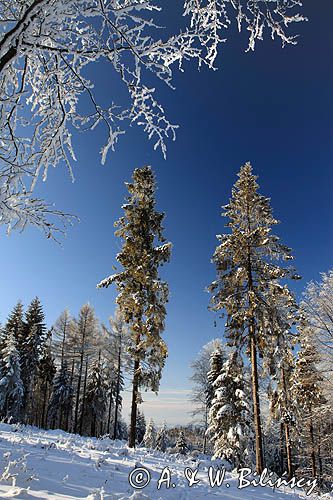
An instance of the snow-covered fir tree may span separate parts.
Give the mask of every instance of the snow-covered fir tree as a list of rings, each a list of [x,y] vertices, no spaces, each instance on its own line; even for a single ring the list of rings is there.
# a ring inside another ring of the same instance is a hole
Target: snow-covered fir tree
[[[298,429],[302,443],[301,448],[306,454],[311,467],[312,477],[315,478],[319,476],[319,461],[318,451],[322,437],[321,435],[320,422],[322,419],[322,414],[327,412],[327,401],[323,394],[323,378],[318,368],[320,361],[320,357],[316,348],[312,330],[308,324],[301,321],[299,328],[300,336],[300,349],[293,377],[292,394],[293,398],[297,401],[298,417]]]
[[[269,199],[258,193],[258,185],[250,163],[246,163],[241,169],[238,175],[239,178],[232,190],[232,196],[222,215],[227,217],[229,232],[218,236],[219,243],[213,257],[217,272],[217,279],[208,287],[212,294],[211,308],[216,311],[225,311],[227,316],[226,331],[228,343],[238,349],[245,348],[250,360],[252,372],[253,415],[254,419],[256,450],[256,472],[261,473],[264,467],[263,458],[262,426],[261,424],[258,377],[258,355],[266,357],[271,340],[269,333],[263,326],[262,319],[270,315],[271,296],[285,295],[287,288],[280,285],[280,280],[288,278],[298,278],[293,269],[282,265],[283,261],[292,259],[291,250],[279,242],[279,238],[271,233],[272,227],[279,222],[273,217]]]
[[[223,364],[220,374],[212,384],[215,390],[209,414],[209,426],[207,432],[214,447],[214,458],[225,458],[235,467],[247,465],[251,465],[251,453],[250,444],[253,439],[251,407],[248,392],[244,378],[244,370],[242,358],[238,352],[234,350]]]
[[[1,414],[5,417],[15,421],[20,421],[24,392],[24,388],[21,377],[20,359],[18,351],[16,347],[16,339],[13,332],[7,332],[3,342],[1,353],[2,364],[0,374],[0,408]]]
[[[116,258],[124,270],[110,276],[99,283],[98,288],[107,287],[114,283],[117,285],[118,295],[116,300],[125,322],[129,324],[131,333],[131,344],[129,351],[133,360],[131,419],[129,442],[129,447],[135,447],[136,439],[135,435],[138,404],[140,400],[139,388],[143,387],[158,392],[162,372],[167,354],[167,347],[161,336],[163,331],[166,312],[165,305],[168,299],[168,288],[167,283],[161,280],[158,273],[158,268],[170,259],[171,244],[164,240],[162,222],[165,215],[156,211],[155,207],[156,203],[155,199],[156,183],[152,169],[148,166],[134,170],[132,183],[126,184],[130,195],[123,207],[125,214],[115,224],[118,229],[115,234],[123,240],[123,246]]]
[[[217,378],[221,373],[222,368],[223,364],[226,360],[225,356],[222,350],[222,346],[218,346],[215,351],[212,352],[210,359],[210,365],[209,370],[207,373],[207,384],[206,393],[207,407],[209,411],[213,400],[215,396],[215,388],[214,384]]]
[[[30,304],[25,315],[24,329],[22,341],[20,344],[21,376],[23,381],[25,394],[24,399],[24,406],[25,418],[31,422],[32,416],[33,395],[32,392],[36,379],[38,368],[38,363],[43,351],[43,348],[47,339],[47,334],[44,322],[45,317],[42,306],[38,297],[36,297]]]
[[[136,435],[137,443],[140,444],[142,443],[146,430],[146,422],[144,414],[139,409],[137,413],[136,431]]]
[[[35,380],[35,385],[33,389],[33,399],[32,403],[33,423],[43,428],[45,428],[47,424],[47,410],[52,388],[52,384],[56,371],[55,363],[51,351],[51,330],[49,333],[49,340],[45,345],[41,356],[38,362],[37,374]]]
[[[100,433],[102,420],[104,418],[107,406],[107,386],[103,367],[100,358],[92,362],[89,372],[88,370],[88,379],[86,393],[81,405],[81,417],[83,421],[83,432],[93,436],[98,436]]]
[[[175,446],[175,447],[179,454],[186,455],[188,448],[187,442],[185,436],[185,434],[183,430],[182,429],[179,433]]]
[[[222,350],[222,344],[220,339],[216,338],[204,345],[196,358],[191,364],[192,374],[190,378],[193,384],[191,398],[194,408],[191,415],[197,420],[198,420],[203,427],[203,444],[202,449],[203,453],[206,453],[207,441],[206,431],[208,426],[208,415],[211,398],[206,396],[211,393],[210,386],[207,375],[210,369],[210,362],[211,354],[217,349]]]
[[[147,423],[145,434],[143,439],[143,443],[146,448],[153,449],[155,448],[156,440],[156,435],[157,435],[155,426],[153,420],[154,419],[149,419],[148,424]]]
[[[160,428],[157,433],[156,440],[156,447],[155,445],[156,450],[160,451],[165,452],[168,445],[168,441],[167,428],[165,421]]]
[[[64,361],[54,378],[51,396],[48,408],[48,420],[50,428],[59,428],[67,431],[69,430],[70,418],[73,408],[74,390],[71,381],[71,376],[66,359]]]

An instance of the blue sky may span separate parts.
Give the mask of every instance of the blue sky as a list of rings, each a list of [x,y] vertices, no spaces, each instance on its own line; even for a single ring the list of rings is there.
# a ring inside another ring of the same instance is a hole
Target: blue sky
[[[331,0],[322,0],[318,3],[307,0],[303,9],[310,21],[296,26],[300,37],[298,46],[284,48],[267,38],[254,53],[245,53],[246,38],[233,32],[220,52],[217,71],[197,70],[190,64],[185,66],[186,72],[175,74],[176,91],[158,85],[158,95],[173,122],[180,124],[176,143],[169,142],[166,162],[153,148],[139,128],[133,127],[121,138],[116,152],[109,156],[105,166],[101,167],[98,153],[104,137],[102,131],[73,137],[78,160],[75,166],[76,183],[72,184],[64,168],[60,167],[51,171],[47,182],[39,190],[59,208],[78,215],[82,221],[70,229],[61,247],[46,239],[35,229],[6,237],[2,228],[1,289],[0,319],[2,323],[19,298],[27,305],[36,294],[42,301],[49,327],[66,306],[74,315],[87,300],[93,305],[99,318],[104,322],[114,312],[115,289],[96,290],[95,284],[110,273],[121,244],[114,236],[113,222],[121,215],[121,205],[126,194],[124,182],[130,180],[133,169],[148,164],[153,165],[158,181],[158,208],[166,212],[165,234],[173,244],[172,260],[161,272],[171,287],[165,338],[169,346],[169,357],[164,373],[159,400],[149,394],[142,411],[160,421],[166,418],[169,423],[182,423],[189,420],[186,395],[189,390],[190,362],[205,343],[223,333],[223,320],[214,327],[215,316],[207,310],[209,295],[203,290],[214,279],[215,271],[210,260],[217,242],[215,235],[224,231],[224,220],[220,217],[221,205],[227,202],[240,165],[250,160],[258,176],[262,194],[270,196],[275,216],[282,222],[276,229],[283,242],[293,248],[296,268],[303,280],[292,285],[299,297],[307,281],[320,278],[319,273],[332,268],[333,234],[332,230],[333,80],[331,22],[333,11]],[[103,98],[117,101],[117,84],[102,65],[95,73],[97,91]],[[171,8],[166,15],[171,26],[174,12]]]

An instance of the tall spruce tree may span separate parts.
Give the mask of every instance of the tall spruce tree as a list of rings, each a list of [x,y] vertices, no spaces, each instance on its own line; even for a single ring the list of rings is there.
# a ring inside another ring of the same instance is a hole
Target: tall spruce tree
[[[229,356],[220,370],[220,375],[213,381],[214,395],[209,414],[209,426],[207,432],[214,446],[214,458],[225,458],[235,467],[247,465],[251,465],[251,454],[250,443],[252,439],[252,422],[251,407],[244,378],[244,370],[242,358],[239,353],[235,350]]]
[[[71,376],[66,360],[64,360],[54,378],[51,396],[48,408],[48,421],[51,428],[59,428],[68,431],[69,429],[69,422],[73,407],[74,390],[72,385]]]
[[[303,450],[307,452],[310,461],[313,479],[318,477],[318,441],[320,438],[320,430],[317,426],[320,422],[320,412],[325,409],[327,401],[323,394],[323,378],[318,368],[320,362],[320,358],[313,335],[311,328],[307,323],[301,321],[299,329],[300,333],[300,349],[293,378],[292,394],[297,402],[299,429]]]
[[[55,363],[51,351],[51,331],[49,331],[49,338],[43,349],[41,356],[38,362],[38,367],[34,392],[34,400],[32,405],[34,414],[35,414],[34,421],[35,425],[45,428],[47,424],[47,410],[52,389],[52,384],[56,371]]]
[[[18,421],[21,419],[21,411],[24,393],[24,387],[21,378],[20,359],[18,351],[16,347],[16,339],[13,332],[7,332],[1,352],[2,365],[0,375],[0,410],[3,416]]]
[[[44,314],[42,306],[37,296],[30,304],[27,310],[25,317],[24,327],[22,340],[19,345],[21,364],[21,374],[25,392],[24,399],[24,410],[26,421],[32,422],[32,409],[34,396],[33,395],[33,390],[36,380],[39,360],[43,352],[43,348],[47,339],[46,327],[44,323]]]
[[[105,380],[104,372],[100,358],[93,362],[88,373],[87,387],[85,397],[82,403],[81,408],[84,433],[94,436],[98,436],[100,432],[101,424],[106,411],[107,403],[107,386]]]
[[[239,178],[232,190],[232,196],[222,215],[228,218],[227,226],[231,232],[218,236],[219,243],[213,257],[217,272],[217,279],[208,287],[212,294],[211,308],[216,311],[224,310],[227,314],[226,333],[230,345],[239,349],[244,347],[250,360],[252,372],[252,390],[254,422],[256,438],[256,472],[261,473],[264,467],[262,433],[260,410],[258,374],[258,355],[265,356],[271,340],[269,332],[263,326],[261,319],[270,313],[270,296],[287,293],[278,281],[287,278],[298,278],[293,269],[282,266],[280,262],[292,259],[291,250],[279,242],[279,238],[271,233],[272,227],[279,222],[273,217],[269,199],[258,193],[257,177],[253,175],[250,163],[246,163],[241,169],[238,175]]]
[[[206,394],[207,406],[209,410],[213,400],[215,396],[215,388],[214,383],[217,378],[221,373],[223,364],[226,360],[225,356],[222,350],[222,347],[219,346],[211,355],[210,360],[210,368],[207,374],[207,380],[208,384],[206,390]]]
[[[118,228],[115,234],[123,240],[123,248],[116,258],[124,270],[110,276],[99,283],[98,288],[107,287],[115,283],[118,289],[117,303],[125,321],[129,324],[131,332],[131,345],[129,349],[133,360],[132,398],[131,407],[131,421],[129,439],[129,447],[135,447],[136,439],[136,424],[138,404],[141,400],[139,390],[142,387],[158,392],[161,375],[167,354],[167,347],[161,336],[164,329],[164,322],[166,313],[165,304],[168,299],[168,285],[161,280],[158,274],[158,268],[170,259],[171,244],[164,241],[162,222],[165,215],[156,211],[155,191],[156,187],[154,175],[150,166],[134,170],[132,183],[126,184],[130,195],[123,207],[125,214],[114,224]]]

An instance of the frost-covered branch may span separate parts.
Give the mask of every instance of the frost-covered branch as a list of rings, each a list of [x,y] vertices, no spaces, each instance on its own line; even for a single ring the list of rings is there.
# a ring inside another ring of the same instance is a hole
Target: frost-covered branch
[[[72,163],[75,159],[72,143],[73,130],[92,130],[99,126],[104,128],[105,139],[101,149],[101,162],[105,163],[108,152],[114,150],[119,138],[130,124],[135,123],[143,128],[148,136],[165,157],[167,138],[175,139],[177,126],[170,121],[156,97],[155,87],[146,80],[149,74],[171,86],[174,66],[182,70],[184,62],[194,59],[199,66],[204,65],[213,68],[220,43],[225,41],[226,30],[235,16],[240,30],[244,25],[250,31],[249,48],[254,49],[256,40],[262,39],[265,27],[269,29],[272,36],[281,38],[283,44],[296,42],[295,38],[287,34],[288,24],[305,19],[294,10],[302,3],[298,0],[185,0],[184,15],[188,26],[168,37],[160,38],[161,29],[153,19],[161,8],[149,0],[0,0],[0,170],[24,184],[29,180],[31,186],[26,190],[31,193],[40,174],[46,181],[48,169],[61,163],[65,165],[73,180]],[[128,106],[121,107],[114,103],[112,94],[108,105],[101,107],[94,92],[94,84],[87,74],[86,69],[102,61],[110,67],[128,92]],[[83,114],[81,102],[86,95],[89,104]]]

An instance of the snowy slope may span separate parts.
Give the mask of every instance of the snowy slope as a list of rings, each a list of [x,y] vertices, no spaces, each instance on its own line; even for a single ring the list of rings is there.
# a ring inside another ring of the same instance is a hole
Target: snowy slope
[[[100,500],[105,499],[153,499],[176,499],[180,500],[213,498],[256,500],[286,500],[294,498],[310,498],[298,490],[281,489],[273,491],[270,487],[248,487],[241,490],[237,489],[238,480],[229,473],[220,487],[211,488],[208,481],[207,468],[214,463],[207,460],[195,461],[189,457],[183,457],[151,451],[142,448],[135,451],[129,450],[124,442],[119,441],[113,442],[108,439],[99,440],[77,436],[60,431],[44,431],[34,428],[0,424],[0,498],[32,499],[36,498],[52,500],[59,499],[67,500],[76,499]],[[147,467],[151,475],[151,483],[142,490],[135,490],[129,485],[128,475],[136,467]],[[164,483],[157,491],[157,482],[164,467],[169,467],[175,487],[166,488]],[[184,474],[184,468],[189,466],[193,469],[199,466],[198,483],[190,488]],[[310,497],[318,498],[316,494]]]

